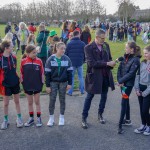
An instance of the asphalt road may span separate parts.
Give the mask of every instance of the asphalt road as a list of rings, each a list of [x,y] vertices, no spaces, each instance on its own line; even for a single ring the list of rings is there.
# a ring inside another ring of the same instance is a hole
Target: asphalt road
[[[85,130],[81,128],[81,116],[84,99],[86,95],[82,96],[73,96],[71,97],[67,96],[66,103],[65,126],[61,127],[58,126],[59,108],[59,99],[57,99],[55,114],[55,126],[51,128],[46,126],[49,116],[48,109],[49,101],[49,97],[46,95],[41,97],[42,115],[43,127],[39,128],[34,126],[27,128],[18,129],[15,124],[16,114],[15,107],[13,101],[10,101],[9,113],[10,125],[8,129],[4,131],[0,131],[0,150],[150,150],[150,136],[148,137],[141,134],[139,136],[132,131],[140,125],[140,117],[138,101],[134,91],[130,98],[131,110],[131,117],[133,125],[129,127],[124,127],[125,131],[124,135],[117,135],[117,127],[120,111],[120,102],[121,97],[120,90],[117,88],[115,92],[109,91],[108,98],[105,111],[104,116],[107,121],[105,125],[101,125],[97,120],[97,112],[99,103],[100,95],[95,95],[93,100],[88,119],[89,129]],[[24,98],[19,101],[21,101],[21,105],[24,122],[28,119],[28,115],[27,100]],[[2,100],[0,103],[0,120],[3,121],[3,115]]]

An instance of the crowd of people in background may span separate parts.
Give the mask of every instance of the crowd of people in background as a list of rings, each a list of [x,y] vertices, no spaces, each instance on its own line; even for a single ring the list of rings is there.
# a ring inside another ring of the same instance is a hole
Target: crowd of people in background
[[[93,29],[96,29],[94,41],[91,41],[91,30],[89,26],[85,25],[83,31],[76,21],[65,21],[62,25],[60,38],[55,30],[47,30],[44,22],[41,22],[38,28],[32,22],[28,27],[24,22],[20,22],[18,26],[16,23],[13,27],[9,21],[5,29],[5,37],[2,39],[0,47],[0,94],[3,95],[4,105],[4,120],[1,126],[1,129],[7,129],[9,125],[8,111],[9,101],[9,96],[14,95],[14,101],[16,105],[17,117],[16,123],[19,128],[24,126],[28,127],[34,124],[34,116],[33,101],[36,106],[37,119],[36,126],[41,128],[42,124],[41,114],[40,95],[44,82],[46,85],[46,92],[50,95],[49,112],[49,118],[47,126],[53,127],[54,123],[55,101],[56,103],[57,92],[59,92],[60,108],[59,125],[65,125],[65,120],[64,118],[66,102],[65,103],[66,89],[68,95],[72,97],[73,91],[75,74],[77,69],[79,81],[79,88],[81,95],[87,92],[83,108],[82,117],[82,128],[87,129],[88,127],[87,119],[92,100],[95,94],[101,94],[101,97],[98,110],[98,119],[101,124],[107,123],[103,116],[105,107],[107,101],[107,97],[109,86],[113,91],[115,89],[112,70],[118,61],[119,65],[117,76],[118,85],[121,90],[122,97],[120,117],[118,128],[118,133],[121,134],[124,132],[122,125],[131,125],[129,97],[135,84],[135,90],[139,100],[142,124],[139,128],[135,129],[134,133],[142,133],[145,135],[150,135],[150,119],[149,115],[150,103],[150,46],[144,47],[144,56],[145,60],[140,64],[141,52],[141,48],[136,43],[137,35],[138,37],[143,29],[144,34],[142,37],[144,44],[147,44],[150,37],[150,29],[149,25],[143,27],[138,23],[134,22],[127,25],[123,25],[108,23],[100,23],[98,27],[94,24]],[[114,42],[127,40],[125,47],[125,54],[116,60],[117,61],[112,60],[111,52],[109,44],[104,40],[107,36],[110,41]],[[29,118],[25,124],[23,124],[19,100],[20,84],[22,84],[24,92],[26,95],[28,102]],[[22,58],[20,68],[20,78],[16,71],[17,62],[16,53],[21,49]],[[83,65],[86,61],[87,65],[87,68],[85,81],[83,75]],[[36,37],[34,32],[38,32]]]
[[[98,25],[97,26],[95,22],[93,26],[92,25],[92,29],[96,30],[94,29],[98,28],[103,29],[105,32],[106,30],[106,35],[109,39],[109,40],[114,42],[121,41],[125,41],[123,40],[129,41],[133,41],[137,42],[136,41],[137,36],[141,35],[142,31],[143,31],[142,39],[145,45],[146,43],[147,45],[149,38],[150,40],[150,24],[148,23],[142,24],[138,22],[133,22],[131,23],[126,24],[112,23],[101,23]]]

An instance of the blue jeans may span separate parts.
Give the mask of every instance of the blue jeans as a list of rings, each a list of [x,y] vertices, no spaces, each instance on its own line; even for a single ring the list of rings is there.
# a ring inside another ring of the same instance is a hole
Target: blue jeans
[[[72,78],[72,86],[70,90],[69,89],[67,93],[71,95],[72,95],[74,86],[74,78],[76,70],[77,70],[79,82],[79,89],[82,95],[84,92],[84,84],[83,71],[83,66],[79,66],[81,67],[73,67]]]
[[[99,105],[98,113],[101,114],[103,114],[104,111],[107,98],[107,95],[109,86],[109,82],[107,78],[104,78],[102,88],[101,99]],[[88,112],[90,108],[92,99],[93,99],[94,95],[94,94],[87,93],[87,96],[85,100],[82,114],[82,118],[86,119],[88,116]]]

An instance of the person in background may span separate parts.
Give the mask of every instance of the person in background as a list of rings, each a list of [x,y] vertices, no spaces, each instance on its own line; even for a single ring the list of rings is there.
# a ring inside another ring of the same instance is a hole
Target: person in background
[[[61,38],[64,43],[66,44],[68,40],[68,36],[69,32],[68,27],[68,21],[65,21],[62,26]]]
[[[136,21],[133,26],[133,38],[134,42],[136,42],[137,32],[137,30]]]
[[[122,27],[120,30],[120,39],[118,40],[123,41],[124,37],[124,32]]]
[[[68,39],[67,44],[70,42],[73,37],[73,32],[70,32],[69,35],[69,41]]]
[[[56,44],[59,42],[60,42],[60,38],[58,36],[54,36],[52,41],[49,47],[48,53],[48,57],[50,57],[52,55],[56,53],[56,50],[55,52],[56,49],[54,49]]]
[[[37,36],[36,41],[37,45],[40,47],[40,51],[38,51],[37,57],[41,59],[44,67],[45,67],[45,65],[48,55],[47,43],[47,39],[49,35],[49,31],[47,30],[46,29],[44,24],[40,24],[38,30],[39,28],[39,32]]]
[[[71,60],[73,68],[72,77],[72,86],[67,92],[68,95],[71,96],[72,96],[74,85],[74,79],[76,70],[77,70],[79,81],[79,89],[82,95],[83,93],[84,95],[84,87],[83,70],[83,64],[85,61],[85,56],[84,51],[85,43],[80,40],[80,32],[75,30],[73,33],[73,37],[69,43],[67,45],[66,49],[66,53],[65,53]]]
[[[5,36],[8,32],[12,32],[11,22],[8,22],[6,27],[5,28]]]
[[[132,24],[130,24],[128,30],[128,42],[131,41],[132,43],[133,39],[133,31]]]
[[[20,22],[19,24],[19,28],[18,35],[20,42],[22,52],[22,56],[24,54],[26,46],[27,46],[27,41],[29,36],[29,32],[27,26],[24,22]]]
[[[35,45],[36,44],[35,39],[35,35],[34,34],[30,34],[28,38],[27,45]]]
[[[20,48],[20,41],[18,36],[19,28],[17,24],[15,22],[14,27],[14,36],[16,37],[17,43],[17,52]]]
[[[116,42],[117,40],[117,28],[115,28],[113,34],[113,42]]]
[[[90,43],[91,39],[91,35],[89,27],[86,25],[85,24],[83,32],[81,34],[81,38],[80,36],[81,41],[83,41],[86,45]]]
[[[112,41],[113,39],[113,35],[114,29],[112,25],[110,25],[109,34],[109,40]]]
[[[28,28],[29,32],[32,34],[34,34],[36,31],[36,26],[34,26],[34,23],[31,23]]]
[[[125,39],[127,39],[128,28],[127,24],[124,28]]]
[[[47,46],[50,46],[51,42],[52,43],[54,36],[58,35],[57,34],[55,30],[51,30],[47,39]]]

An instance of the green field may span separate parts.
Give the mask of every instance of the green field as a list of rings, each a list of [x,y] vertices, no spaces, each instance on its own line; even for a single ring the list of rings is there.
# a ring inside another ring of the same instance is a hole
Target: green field
[[[125,44],[126,41],[113,43],[113,42],[108,41],[108,39],[105,40],[109,43],[113,59],[115,60],[117,58],[123,55],[124,54],[124,50]],[[142,49],[147,45],[144,45],[141,39],[141,37],[140,35],[137,39],[137,45],[139,45]],[[21,53],[20,50],[17,54],[18,65],[17,68],[18,74],[19,72],[20,63],[21,57]],[[48,30],[55,30],[57,33],[59,37],[60,35],[61,29],[59,28],[55,28],[47,27]],[[4,30],[5,26],[4,25],[0,25],[0,36],[3,37],[4,37]],[[116,82],[116,77],[117,69],[118,65],[116,65],[116,66],[113,70],[113,75]],[[78,85],[77,78],[76,76],[75,89],[79,88],[78,87]],[[86,65],[84,65],[84,74],[85,76],[86,69]],[[92,39],[94,39],[94,33],[92,30]],[[43,89],[43,93],[45,90],[45,86]]]

